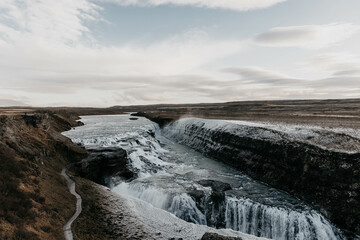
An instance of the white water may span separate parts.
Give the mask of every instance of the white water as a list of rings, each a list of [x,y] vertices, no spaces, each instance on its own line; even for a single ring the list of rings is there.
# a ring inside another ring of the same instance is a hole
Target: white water
[[[185,193],[180,194],[182,195],[178,195],[174,197],[173,198],[170,207],[169,206],[168,211],[172,212],[174,215],[187,221],[192,222],[197,224],[206,225],[206,218],[204,214],[197,208],[196,204],[192,198],[187,194]]]
[[[118,116],[85,116],[82,120],[86,125],[64,133],[75,142],[83,144],[87,148],[97,148],[120,147],[126,150],[130,159],[133,170],[138,173],[138,178],[130,182],[123,182],[111,189],[115,192],[146,201],[155,207],[163,209],[172,213],[179,218],[198,224],[208,225],[206,214],[210,214],[212,219],[216,219],[220,216],[211,214],[212,209],[206,209],[207,196],[211,195],[211,188],[201,186],[197,181],[205,179],[210,179],[230,184],[233,190],[226,192],[226,200],[224,208],[225,222],[226,227],[239,231],[269,238],[280,239],[340,239],[336,229],[318,213],[302,202],[282,192],[269,187],[251,179],[235,169],[208,158],[193,150],[163,137],[157,126],[146,119],[141,118],[135,121],[129,120],[129,115],[122,115]],[[196,202],[188,193],[194,190],[199,190],[205,193],[202,204]],[[182,127],[165,130],[175,139],[186,130],[186,123]],[[264,135],[259,134],[253,137],[275,138],[280,137],[269,129]],[[233,128],[230,123],[222,123],[222,129]],[[258,134],[252,131],[247,134]],[[156,132],[156,137],[152,134]]]
[[[329,222],[317,212],[311,211],[305,214],[298,212],[274,207],[270,208],[247,199],[227,197],[226,214],[226,227],[243,232],[258,236],[264,236],[275,239],[294,239],[305,240],[312,236],[316,235],[316,239],[337,239],[333,231]]]

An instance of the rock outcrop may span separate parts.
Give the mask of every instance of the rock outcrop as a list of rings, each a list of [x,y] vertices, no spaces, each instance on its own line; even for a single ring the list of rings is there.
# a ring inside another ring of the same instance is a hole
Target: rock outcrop
[[[225,196],[225,191],[231,190],[230,184],[224,183],[219,181],[211,180],[201,180],[197,182],[197,183],[205,187],[211,187],[211,194],[207,195],[207,193],[201,190],[197,189],[191,189],[188,193],[195,201],[200,210],[205,214],[207,225],[213,227],[220,229],[226,227],[225,222],[225,209],[226,205]]]
[[[78,163],[74,164],[72,169],[75,173],[81,177],[86,178],[92,181],[105,186],[110,187],[115,184],[122,180],[128,180],[134,178],[135,174],[131,169],[127,155],[126,151],[120,148],[103,148],[105,149],[88,150],[89,154],[88,158]]]
[[[238,237],[232,237],[224,236],[214,233],[207,232],[209,233],[205,233],[201,239],[202,240],[242,240],[242,238]]]

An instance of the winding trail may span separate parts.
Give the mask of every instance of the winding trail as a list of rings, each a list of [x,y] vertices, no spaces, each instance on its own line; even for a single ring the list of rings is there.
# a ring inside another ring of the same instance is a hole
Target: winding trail
[[[61,175],[65,177],[68,183],[68,187],[71,194],[75,196],[77,201],[76,202],[76,210],[74,214],[69,220],[63,227],[64,235],[66,240],[73,240],[72,224],[77,218],[80,214],[82,210],[82,199],[80,195],[75,191],[75,181],[70,178],[67,174],[66,171],[74,164],[70,164],[63,168]]]

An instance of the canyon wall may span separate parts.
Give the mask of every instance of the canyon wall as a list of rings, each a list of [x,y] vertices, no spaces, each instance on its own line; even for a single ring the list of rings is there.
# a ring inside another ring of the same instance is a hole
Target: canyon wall
[[[360,154],[358,150],[360,145],[359,139],[343,133],[321,132],[311,132],[298,136],[299,129],[292,132],[286,132],[255,126],[240,125],[222,121],[199,119],[180,119],[166,126],[163,130],[164,135],[178,142],[189,146],[211,157],[234,167],[254,178],[270,185],[288,192],[304,200],[312,205],[341,228],[353,232],[360,233],[360,198],[359,194],[360,186]]]

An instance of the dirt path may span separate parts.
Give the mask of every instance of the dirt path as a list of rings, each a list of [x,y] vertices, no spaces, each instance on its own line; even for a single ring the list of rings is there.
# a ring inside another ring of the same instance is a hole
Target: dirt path
[[[64,235],[66,240],[73,240],[72,224],[77,218],[80,214],[82,210],[82,199],[80,195],[75,191],[75,181],[70,178],[67,174],[66,171],[73,165],[71,164],[70,164],[63,168],[61,175],[65,177],[68,183],[68,187],[71,194],[75,196],[77,201],[76,202],[76,211],[75,213],[63,227]]]

